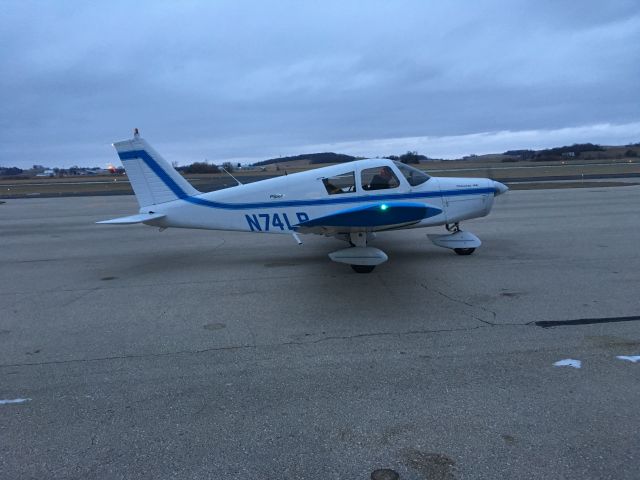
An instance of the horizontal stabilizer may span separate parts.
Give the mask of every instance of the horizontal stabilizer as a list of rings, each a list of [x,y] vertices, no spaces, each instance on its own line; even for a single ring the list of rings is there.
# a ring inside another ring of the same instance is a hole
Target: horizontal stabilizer
[[[156,220],[165,217],[165,214],[155,213],[144,213],[135,215],[96,222],[98,224],[128,224],[145,223],[152,220]]]
[[[371,228],[415,223],[425,219],[442,213],[442,209],[421,203],[403,202],[378,202],[366,205],[338,211],[328,215],[308,220],[297,225],[295,229],[303,230],[316,227],[354,227]]]

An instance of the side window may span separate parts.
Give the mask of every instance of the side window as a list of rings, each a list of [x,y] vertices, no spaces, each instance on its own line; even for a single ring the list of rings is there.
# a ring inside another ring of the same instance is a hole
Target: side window
[[[327,193],[331,195],[338,194],[353,192],[355,191],[355,172],[350,172],[341,174],[326,178],[323,178],[322,181],[327,191]]]
[[[371,168],[362,170],[361,174],[362,186],[363,190],[375,190],[395,188],[399,186],[399,180],[390,167],[386,166]]]

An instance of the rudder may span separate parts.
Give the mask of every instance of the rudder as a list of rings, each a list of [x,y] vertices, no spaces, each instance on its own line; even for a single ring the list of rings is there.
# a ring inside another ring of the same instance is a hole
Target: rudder
[[[122,141],[113,144],[124,167],[139,204],[141,208],[188,197],[202,193],[197,190],[139,135],[138,130],[135,128],[134,139]]]

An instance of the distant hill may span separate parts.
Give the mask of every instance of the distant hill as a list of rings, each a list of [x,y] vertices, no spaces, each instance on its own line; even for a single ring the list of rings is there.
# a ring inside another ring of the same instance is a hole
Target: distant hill
[[[348,162],[359,159],[364,157],[356,157],[344,154],[338,154],[331,152],[318,153],[305,154],[293,156],[274,158],[254,163],[253,166],[265,166],[275,164],[281,164],[289,167],[296,166],[300,167],[308,165],[329,164],[336,164]],[[395,160],[405,163],[412,163],[416,164],[424,162],[432,160],[426,156],[414,151],[409,151],[399,156],[393,155],[384,157]]]
[[[622,146],[604,146],[588,143],[538,150],[524,149],[511,150],[501,153],[497,153],[477,155],[469,155],[459,159],[474,162],[517,162],[522,161],[543,162],[549,162],[575,160],[615,160],[640,157],[640,143],[629,144]],[[254,163],[254,165],[263,167],[275,164],[277,168],[306,168],[311,165],[328,164],[338,164],[362,158],[349,155],[330,152],[324,152],[283,157],[270,159]],[[439,160],[410,151],[398,156],[390,155],[384,157],[408,163],[419,164],[433,162]]]
[[[621,161],[635,163],[640,159],[640,142],[614,146],[585,143],[539,150],[525,149],[515,149],[500,153],[483,154],[479,155],[471,154],[459,159],[445,160],[428,157],[415,151],[409,151],[401,155],[388,155],[384,157],[412,164],[421,164],[433,168],[434,164],[442,163],[449,164],[462,161],[477,164],[516,162],[560,162],[568,164],[580,162],[617,162]],[[282,170],[292,172],[305,170],[314,165],[343,163],[365,158],[331,152],[324,152],[274,158],[252,164],[265,170]],[[45,166],[37,165],[24,171],[19,168],[0,165],[0,178],[30,178],[45,171]],[[192,174],[218,173],[220,168],[205,161],[179,167],[180,172]],[[100,170],[96,168],[73,167],[69,169],[54,168],[55,176],[78,175],[78,170]],[[227,162],[223,165],[227,171],[233,171],[232,165]],[[118,169],[118,173],[122,173],[123,169]],[[276,166],[267,169],[271,164]]]
[[[618,159],[638,156],[640,144],[632,144],[624,146],[603,146],[590,143],[585,143],[540,150],[511,150],[504,152],[502,161],[516,161],[520,160],[541,161],[554,161],[571,159],[571,158],[587,160],[602,159],[600,160]]]
[[[265,166],[278,163],[291,162],[295,162],[311,164],[343,163],[356,160],[356,157],[344,154],[338,154],[331,152],[321,153],[305,154],[293,156],[276,158],[266,160],[254,163],[255,166]]]

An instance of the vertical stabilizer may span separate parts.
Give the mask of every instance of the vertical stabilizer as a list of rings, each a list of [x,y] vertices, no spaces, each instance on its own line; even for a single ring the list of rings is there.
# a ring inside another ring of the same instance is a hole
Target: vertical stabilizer
[[[141,137],[136,129],[133,139],[119,142],[113,144],[124,167],[140,206],[144,207],[176,200],[199,194],[197,190],[185,179]]]

